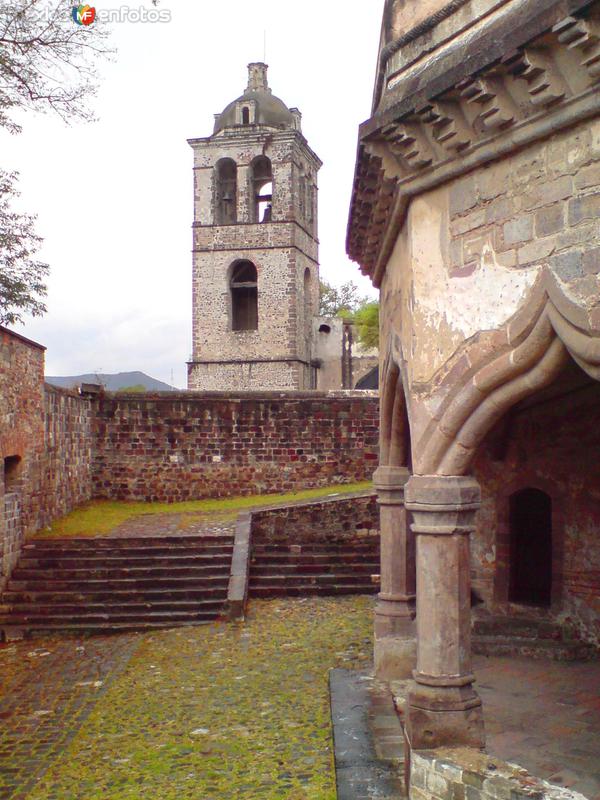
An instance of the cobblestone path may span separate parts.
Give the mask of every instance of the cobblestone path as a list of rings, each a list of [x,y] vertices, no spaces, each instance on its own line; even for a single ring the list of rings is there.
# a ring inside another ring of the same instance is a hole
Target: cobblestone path
[[[102,637],[83,639],[36,639],[0,648],[0,799],[5,800],[22,800],[57,756],[71,741],[90,712],[104,696],[111,682],[122,672],[136,645],[136,636],[124,635],[117,637]]]
[[[149,514],[133,517],[113,528],[106,536],[110,537],[125,538],[150,536],[197,535],[218,536],[235,534],[236,515],[219,516],[215,515],[198,514],[193,513],[179,513]]]
[[[254,601],[245,625],[215,624],[134,635],[25,642],[0,651],[1,688],[0,693],[0,799],[10,800],[218,800],[335,800],[327,673],[332,666],[367,669],[371,661],[373,597],[353,597]]]

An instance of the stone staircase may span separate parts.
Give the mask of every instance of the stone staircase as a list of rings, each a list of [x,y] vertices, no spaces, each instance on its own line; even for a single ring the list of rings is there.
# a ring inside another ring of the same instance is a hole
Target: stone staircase
[[[18,631],[30,633],[55,630],[102,631],[138,630],[196,624],[210,621],[220,616],[226,603],[233,548],[233,536],[158,536],[152,537],[70,539],[59,540],[35,539],[27,541],[5,590],[0,596],[0,628],[9,638]]]
[[[511,616],[475,616],[472,625],[472,644],[473,652],[481,655],[516,656],[564,661],[587,660],[597,658],[600,654],[594,646],[579,639],[573,628],[548,620]]]
[[[374,593],[379,591],[379,536],[370,536],[350,540],[324,543],[296,541],[293,545],[286,541],[253,544],[249,572],[249,598],[265,598],[283,596],[333,595]]]

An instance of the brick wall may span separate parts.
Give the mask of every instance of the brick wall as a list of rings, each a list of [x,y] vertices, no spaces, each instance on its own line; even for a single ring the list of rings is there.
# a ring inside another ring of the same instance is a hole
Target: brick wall
[[[283,507],[264,509],[252,513],[252,544],[260,544],[268,542],[278,542],[291,543],[295,540],[306,542],[325,540],[329,542],[355,540],[379,533],[379,510],[374,492],[342,499],[333,497],[322,500],[300,503]]]
[[[242,395],[179,393],[166,395],[128,396],[106,396],[100,401],[97,420],[97,446],[94,464],[95,496],[124,499],[174,501],[196,498],[297,490],[303,488],[358,481],[370,478],[376,466],[378,454],[378,398],[347,395],[259,393]]]
[[[508,500],[512,493],[528,487],[540,489],[550,496],[552,504],[553,572],[553,601],[548,613],[578,628],[586,639],[600,643],[600,463],[600,385],[587,380],[574,364],[549,391],[515,409],[509,419],[502,422],[490,433],[477,453],[473,470],[482,487],[482,508],[479,513],[478,530],[472,541],[474,586],[495,611],[520,611],[507,603],[510,562]],[[543,613],[540,609],[523,607],[522,612]]]

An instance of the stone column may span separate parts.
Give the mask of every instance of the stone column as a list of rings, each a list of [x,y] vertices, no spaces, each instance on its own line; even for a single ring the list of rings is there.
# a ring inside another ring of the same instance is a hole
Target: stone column
[[[415,570],[414,537],[407,524],[404,502],[404,487],[410,476],[408,470],[403,467],[382,466],[373,474],[380,507],[381,553],[381,588],[375,613],[375,647],[374,656],[376,676],[385,680],[410,678],[416,662],[415,613]]]
[[[481,701],[473,687],[474,678],[471,665],[470,607],[470,533],[475,530],[476,512],[480,505],[480,487],[473,478],[461,476],[413,476],[406,486],[406,506],[413,514],[412,529],[416,537],[417,589],[417,667],[414,674],[415,681],[409,695],[408,732],[411,748],[425,749],[443,746],[458,746],[483,747],[485,742]]]

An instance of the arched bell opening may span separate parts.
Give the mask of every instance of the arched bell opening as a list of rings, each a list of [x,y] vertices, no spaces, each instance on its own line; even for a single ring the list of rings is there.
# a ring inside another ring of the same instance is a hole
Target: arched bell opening
[[[237,220],[237,165],[231,158],[223,158],[216,163],[215,170],[215,208],[214,212],[215,224],[220,225],[226,225],[235,224]]]
[[[252,161],[251,168],[252,198],[251,220],[257,223],[266,223],[271,221],[272,217],[273,195],[273,177],[271,161],[267,156],[259,156]]]

